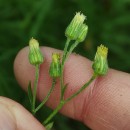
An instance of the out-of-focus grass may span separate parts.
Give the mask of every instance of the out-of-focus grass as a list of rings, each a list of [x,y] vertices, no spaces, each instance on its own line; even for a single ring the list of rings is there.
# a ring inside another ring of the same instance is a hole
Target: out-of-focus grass
[[[84,43],[81,43],[76,50],[76,52],[93,60],[94,55],[97,45],[102,43],[109,47],[109,63],[110,67],[121,70],[126,72],[130,72],[130,58],[129,60],[130,53],[129,48],[130,50],[130,0],[100,0],[96,1],[92,0],[33,0],[0,0],[0,95],[2,95],[13,99],[19,102],[28,108],[28,100],[26,94],[20,88],[15,79],[13,72],[13,62],[16,55],[20,49],[28,45],[28,42],[31,37],[34,37],[38,39],[41,45],[49,46],[60,49],[63,49],[65,40],[64,31],[71,19],[74,15],[76,11],[82,11],[87,17],[87,23],[89,27],[88,35]],[[62,116],[58,115],[56,118],[55,129],[70,130],[86,130],[86,127],[76,122]],[[40,119],[44,118],[40,115],[45,115],[51,111],[45,108],[45,112],[42,111],[38,113]]]

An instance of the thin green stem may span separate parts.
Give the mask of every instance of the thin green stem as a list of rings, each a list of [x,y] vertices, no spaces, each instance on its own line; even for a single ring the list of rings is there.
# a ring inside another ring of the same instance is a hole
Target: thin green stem
[[[78,41],[74,41],[76,42],[73,44],[72,45],[70,48],[70,49],[66,55],[66,60],[75,48],[76,48],[79,43]]]
[[[65,103],[69,101],[73,98],[75,97],[80,93],[88,86],[94,81],[97,76],[97,75],[94,74],[87,83],[86,83],[75,93],[65,100]]]
[[[63,105],[69,101],[73,98],[75,97],[84,90],[87,86],[91,84],[97,76],[98,75],[93,74],[93,75],[88,82],[83,85],[78,91],[71,96],[65,100],[61,100],[58,106],[57,107],[50,115],[43,123],[43,125],[44,125],[48,124],[51,120],[58,112],[63,106]]]
[[[72,45],[69,50],[70,51],[66,51],[65,54],[66,52],[65,57],[64,56],[62,61],[64,62],[62,62],[61,73],[61,86],[63,87],[61,87],[63,91],[61,91],[61,100],[65,99],[64,98],[64,93],[65,91],[63,89],[64,85],[63,76],[64,65],[66,60],[67,60],[69,56],[75,48],[79,43],[78,41],[75,41],[74,45],[73,43]]]
[[[67,39],[67,40],[65,44],[65,47],[63,53],[62,60],[62,64],[64,67],[64,63],[66,62],[64,62],[66,55],[69,44],[71,40],[68,38]]]
[[[32,112],[34,115],[35,111],[35,108],[36,100],[37,88],[39,76],[39,65],[37,65],[36,68],[35,77],[34,86],[33,93],[33,97],[32,108]]]
[[[44,126],[50,122],[51,120],[58,112],[63,106],[64,105],[64,101],[60,101],[59,105],[57,107],[50,115],[46,120],[42,123]]]
[[[79,43],[80,42],[75,41],[75,43],[71,46],[69,51],[67,53],[67,49],[70,41],[68,39],[64,50],[62,61],[61,70],[60,84],[61,82],[60,86],[61,84],[61,96],[59,105],[57,107],[50,115],[43,123],[43,125],[45,125],[49,123],[50,121],[58,112],[63,106],[63,105],[69,101],[73,98],[75,97],[85,89],[88,85],[92,83],[92,82],[97,76],[94,74],[89,81],[85,84],[75,93],[71,96],[65,100],[64,99],[63,95],[64,96],[63,86],[64,88],[63,76],[64,66],[65,62],[69,56],[75,48]]]
[[[60,98],[62,101],[63,97],[62,91],[64,86],[63,74],[64,68],[66,57],[67,50],[70,42],[71,41],[68,37],[67,39],[63,53],[62,61],[61,66],[61,73],[60,80],[61,94]]]
[[[54,78],[53,77],[52,85],[48,93],[44,99],[39,106],[35,109],[35,113],[40,109],[41,109],[46,102],[49,98],[54,88],[56,83],[56,79]]]

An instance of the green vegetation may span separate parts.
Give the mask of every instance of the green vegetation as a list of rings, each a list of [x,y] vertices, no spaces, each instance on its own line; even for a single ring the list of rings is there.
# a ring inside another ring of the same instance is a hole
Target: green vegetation
[[[0,0],[0,95],[8,97],[17,101],[22,104],[27,108],[29,108],[28,104],[29,104],[28,98],[26,94],[18,85],[13,73],[13,63],[16,55],[20,49],[28,45],[28,42],[31,37],[37,38],[41,45],[48,46],[60,49],[64,48],[65,39],[64,32],[71,19],[74,15],[76,11],[81,11],[88,17],[86,22],[89,27],[88,35],[84,43],[80,44],[76,50],[78,53],[91,59],[93,58],[96,51],[96,47],[102,43],[109,48],[109,63],[110,67],[127,72],[130,72],[130,50],[130,34],[129,30],[130,26],[130,0],[100,0],[96,1],[92,0],[33,0]],[[62,116],[59,114],[55,119],[55,123],[54,127],[58,130],[86,130],[86,127],[81,124],[77,122]],[[47,115],[51,110],[45,107],[44,114],[42,109],[38,114],[39,119],[43,119],[42,115]]]

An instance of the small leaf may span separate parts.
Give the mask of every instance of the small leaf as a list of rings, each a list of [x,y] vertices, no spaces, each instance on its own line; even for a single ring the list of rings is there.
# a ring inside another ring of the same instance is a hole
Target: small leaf
[[[68,86],[68,84],[64,85],[62,92],[62,94],[64,94],[66,89]]]
[[[53,126],[54,122],[52,122],[50,123],[45,126],[46,130],[51,130],[51,129]]]
[[[30,103],[31,105],[32,103],[33,96],[31,86],[31,81],[29,81],[28,88],[28,95]]]

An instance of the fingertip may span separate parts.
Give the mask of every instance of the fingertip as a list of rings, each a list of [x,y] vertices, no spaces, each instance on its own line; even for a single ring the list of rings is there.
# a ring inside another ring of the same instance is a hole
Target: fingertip
[[[12,130],[16,129],[21,130],[33,130],[31,129],[38,130],[45,130],[45,129],[42,124],[35,119],[31,113],[30,113],[23,107],[18,103],[13,101],[13,100],[3,97],[0,97],[0,115],[5,115],[0,117],[4,117],[5,118],[0,118],[0,123],[1,124],[2,121],[4,123],[1,125],[5,124],[6,125],[2,127],[3,126],[0,125],[0,129],[1,127],[7,130],[7,129]]]
[[[20,86],[28,86],[28,83],[32,78],[33,80],[33,78],[32,76],[30,80],[30,75],[33,75],[34,73],[34,68],[33,66],[29,64],[28,57],[29,48],[28,47],[24,47],[26,48],[21,49],[18,53],[14,61],[14,72],[16,79],[20,85]],[[26,81],[25,81],[28,76],[29,79],[27,83]],[[22,88],[25,89],[24,87]]]

